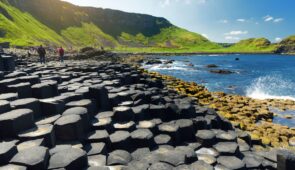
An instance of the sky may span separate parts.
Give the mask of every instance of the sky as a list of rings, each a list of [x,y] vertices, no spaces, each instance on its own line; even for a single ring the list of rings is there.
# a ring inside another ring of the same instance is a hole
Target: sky
[[[215,42],[226,42],[230,43],[239,41],[243,39],[257,37],[264,37],[273,42],[278,42],[282,39],[290,35],[295,35],[295,0],[64,0],[80,6],[91,6],[95,7],[116,9],[129,12],[149,14],[154,16],[163,17],[169,20],[172,24],[200,34]]]

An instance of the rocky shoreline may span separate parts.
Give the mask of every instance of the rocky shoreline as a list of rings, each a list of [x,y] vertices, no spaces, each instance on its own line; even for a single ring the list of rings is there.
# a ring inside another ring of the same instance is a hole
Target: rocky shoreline
[[[68,61],[64,64],[56,62],[49,62],[45,66],[29,60],[17,60],[15,71],[4,69],[0,83],[1,90],[0,101],[0,169],[84,169],[161,170],[238,169],[292,169],[294,165],[294,155],[291,150],[261,150],[265,145],[259,142],[254,136],[236,128],[238,124],[233,124],[226,119],[232,120],[232,118],[219,115],[221,106],[217,106],[217,102],[225,101],[230,96],[219,94],[215,96],[203,87],[193,83],[189,83],[167,76],[148,72],[135,66],[114,62],[88,60],[80,61]],[[270,112],[262,113],[258,116],[266,120],[271,119]],[[235,98],[239,102],[243,100],[245,104],[252,102]],[[215,109],[210,101],[215,101]],[[290,102],[290,107],[295,104]]]

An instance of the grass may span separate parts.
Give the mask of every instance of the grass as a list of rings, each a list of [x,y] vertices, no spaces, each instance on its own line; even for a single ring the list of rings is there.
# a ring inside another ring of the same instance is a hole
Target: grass
[[[0,42],[10,42],[14,46],[33,46],[43,44],[47,44],[51,45],[56,44],[63,44],[65,43],[62,37],[55,32],[44,25],[35,19],[34,17],[27,13],[21,11],[0,1],[0,7],[8,12],[12,19],[11,20],[0,13],[0,27],[3,33],[3,34],[0,38]]]
[[[3,1],[0,1],[0,42],[10,42],[12,46],[36,46],[42,44],[49,46],[56,46],[63,45],[67,47],[71,47],[77,49],[87,46],[95,47],[99,47],[103,46],[107,49],[113,50],[117,52],[142,53],[272,53],[281,45],[295,45],[295,36],[291,36],[285,39],[279,44],[271,44],[268,39],[262,38],[243,40],[229,47],[225,47],[219,44],[211,42],[207,39],[199,34],[187,31],[187,30],[174,26],[162,28],[159,34],[151,36],[145,36],[144,34],[140,33],[133,35],[124,32],[123,31],[119,37],[113,37],[103,32],[99,27],[92,23],[81,23],[81,26],[74,26],[61,30],[61,32],[56,32],[40,22],[31,15],[29,13],[23,12]]]

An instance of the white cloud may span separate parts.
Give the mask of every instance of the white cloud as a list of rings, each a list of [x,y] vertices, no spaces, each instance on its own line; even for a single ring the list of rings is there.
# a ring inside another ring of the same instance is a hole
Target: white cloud
[[[278,37],[276,39],[275,37],[275,42],[277,42],[277,43],[282,41],[282,38]]]
[[[235,31],[232,31],[224,34],[227,35],[231,36],[234,35],[243,35],[248,34],[248,31],[244,31],[239,30]]]
[[[283,21],[285,19],[281,18],[277,18],[273,20],[274,23],[278,23]]]
[[[246,22],[246,19],[245,19],[239,18],[241,19],[237,19],[238,22]]]
[[[220,20],[219,23],[221,23],[225,24],[229,23],[229,21],[225,19],[224,20]]]
[[[283,21],[285,19],[283,18],[275,18],[272,16],[268,15],[264,17],[263,16],[263,20],[266,22],[268,22],[272,21],[274,23],[278,23]]]
[[[268,22],[274,20],[274,18],[272,16],[268,15],[264,17],[263,18],[265,22]]]

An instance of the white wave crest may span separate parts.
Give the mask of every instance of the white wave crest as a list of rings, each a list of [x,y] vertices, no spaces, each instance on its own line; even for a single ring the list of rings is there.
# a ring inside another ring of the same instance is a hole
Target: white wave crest
[[[285,79],[281,76],[275,75],[269,75],[271,76],[266,76],[260,77],[254,80],[252,84],[246,89],[246,96],[257,99],[275,99],[294,100],[295,102],[294,89],[295,87],[295,83]]]

